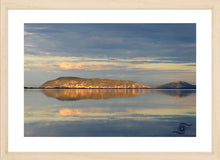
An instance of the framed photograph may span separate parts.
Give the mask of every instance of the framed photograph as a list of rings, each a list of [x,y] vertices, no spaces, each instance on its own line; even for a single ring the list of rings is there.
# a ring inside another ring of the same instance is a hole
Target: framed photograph
[[[206,0],[190,2],[183,0],[178,2],[170,0],[165,1],[129,1],[125,3],[119,0],[115,1],[77,1],[73,3],[68,1],[54,2],[50,0],[42,1],[5,0],[1,2],[1,156],[2,160],[32,159],[36,160],[45,159],[83,159],[87,160],[112,159],[219,159],[220,142],[219,135],[219,111],[218,105],[219,87],[218,83],[219,77],[219,56],[220,2],[216,0],[211,2]]]

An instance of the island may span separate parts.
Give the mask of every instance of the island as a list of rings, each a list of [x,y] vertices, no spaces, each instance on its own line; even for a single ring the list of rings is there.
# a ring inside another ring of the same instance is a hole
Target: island
[[[161,85],[154,87],[152,88],[159,89],[196,89],[196,85],[193,85],[189,83],[182,81],[175,81],[173,82]]]
[[[128,80],[114,80],[103,78],[105,79],[97,78],[89,78],[71,77],[59,77],[59,78],[52,80],[50,80],[44,83],[39,87],[24,87],[24,89],[196,89],[196,85],[193,85],[189,83],[182,81],[176,81],[157,86],[151,86],[140,84],[140,83]]]
[[[93,88],[98,89],[118,89],[118,88],[122,89],[131,88],[135,89],[142,88],[153,88],[133,81],[125,80],[114,80],[108,79],[92,78],[94,79],[88,78],[70,77],[61,77],[54,80],[51,80],[46,82],[39,87],[40,88],[48,89],[52,88],[56,88],[69,89],[67,88],[76,89],[89,89]]]

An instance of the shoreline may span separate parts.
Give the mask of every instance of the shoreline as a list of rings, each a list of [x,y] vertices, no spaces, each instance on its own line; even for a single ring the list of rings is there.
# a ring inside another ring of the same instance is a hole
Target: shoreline
[[[55,90],[70,89],[147,89],[152,90],[150,89],[159,90],[196,90],[196,88],[24,88],[24,90],[37,90],[35,89],[44,90],[49,90],[47,89],[51,90]]]

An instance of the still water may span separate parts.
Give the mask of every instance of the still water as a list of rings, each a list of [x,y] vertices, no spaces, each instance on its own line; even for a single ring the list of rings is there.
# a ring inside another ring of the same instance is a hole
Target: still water
[[[177,136],[196,137],[196,90],[162,90],[140,89],[57,89],[39,90],[24,90],[24,136],[27,137],[175,137]]]

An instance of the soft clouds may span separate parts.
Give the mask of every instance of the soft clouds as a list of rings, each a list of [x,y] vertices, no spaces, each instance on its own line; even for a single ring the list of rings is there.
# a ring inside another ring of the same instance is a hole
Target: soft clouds
[[[159,84],[169,81],[176,80],[183,80],[195,83],[196,61],[196,24],[24,24],[24,58],[25,68],[25,83],[36,86],[41,84],[43,79],[40,75],[44,75],[44,81],[52,77],[67,76],[77,76],[81,77],[85,76],[89,78],[98,77],[108,78],[110,74],[112,79],[117,79],[121,77],[126,77],[130,80],[146,83]],[[35,76],[35,80],[31,79]],[[38,82],[38,84],[32,84]]]
[[[91,58],[73,57],[41,56],[36,56],[30,55],[25,57],[25,67],[28,68],[28,67],[43,68],[51,69],[72,70],[101,70],[99,71],[106,70],[118,70],[116,69],[125,70],[172,70],[177,71],[175,70],[183,71],[181,70],[188,71],[195,71],[195,63],[185,62],[184,59],[181,61],[179,60],[166,57],[163,58],[159,57],[150,57],[152,58],[139,57],[127,59],[126,57],[125,59],[119,58]]]
[[[33,33],[28,32],[24,32],[25,37],[27,35],[33,35]]]
[[[71,69],[87,70],[108,70],[112,69],[107,66],[107,64],[105,65],[106,64],[94,64],[96,63],[91,64],[81,63],[82,62],[74,63],[67,62],[63,62],[58,64],[60,69],[68,70]],[[108,67],[104,67],[106,66]]]
[[[191,54],[190,57],[195,61],[195,38],[196,40],[195,24],[25,24],[25,33],[30,33],[34,35],[30,36],[25,36],[25,44],[35,44],[35,49],[27,51],[25,47],[25,54],[33,54],[37,55],[41,52],[50,52],[54,56],[60,56],[60,52],[64,56],[104,57],[127,57],[129,58],[138,56],[139,57],[156,57],[160,56],[175,57],[185,57],[185,54]]]
[[[59,67],[62,69],[82,69],[86,66],[85,65],[84,63],[75,63],[63,62],[59,64]]]

